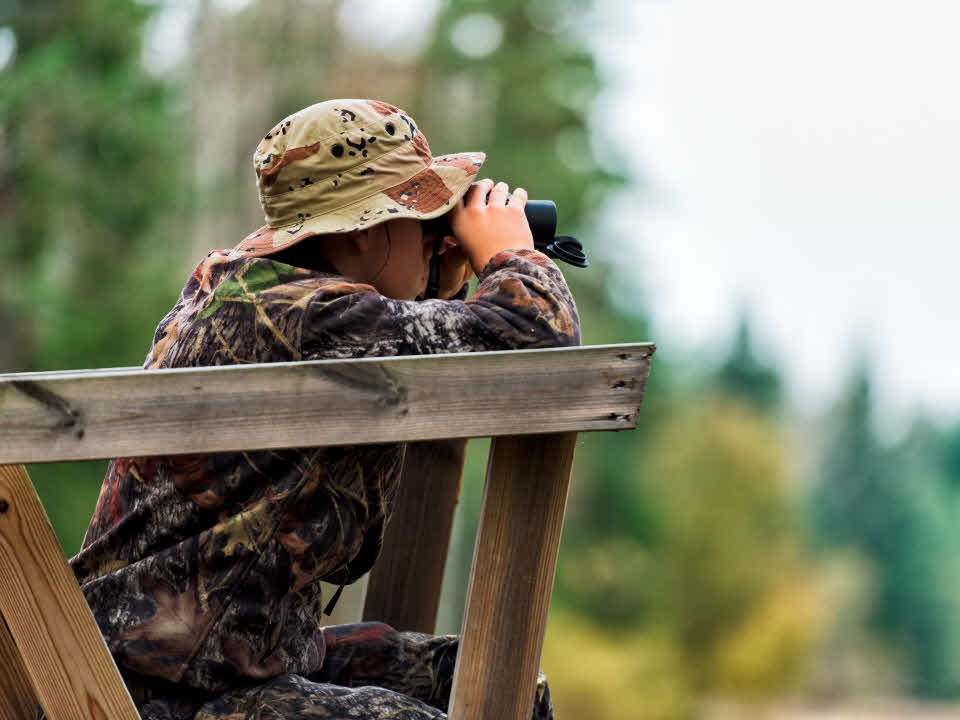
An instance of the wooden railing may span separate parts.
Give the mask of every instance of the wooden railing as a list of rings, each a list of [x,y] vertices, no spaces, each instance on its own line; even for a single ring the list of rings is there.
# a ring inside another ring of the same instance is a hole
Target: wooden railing
[[[0,720],[32,720],[37,700],[52,720],[139,718],[21,463],[291,447],[412,441],[403,470],[401,489],[382,555],[369,580],[364,616],[403,629],[433,631],[467,437],[493,437],[449,714],[453,720],[528,719],[532,705],[577,432],[634,429],[654,347],[649,344],[149,371],[122,369],[0,375],[0,617]]]

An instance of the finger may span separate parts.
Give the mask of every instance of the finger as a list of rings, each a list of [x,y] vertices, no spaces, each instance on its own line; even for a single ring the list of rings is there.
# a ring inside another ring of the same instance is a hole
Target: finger
[[[509,193],[509,188],[507,184],[501,181],[494,185],[492,190],[491,190],[488,204],[502,206],[506,205],[507,197]]]
[[[488,178],[472,184],[466,195],[465,204],[468,207],[483,207],[486,203],[486,196],[494,186],[493,181]]]
[[[528,195],[526,190],[518,186],[511,194],[507,204],[512,207],[524,208],[528,200]]]

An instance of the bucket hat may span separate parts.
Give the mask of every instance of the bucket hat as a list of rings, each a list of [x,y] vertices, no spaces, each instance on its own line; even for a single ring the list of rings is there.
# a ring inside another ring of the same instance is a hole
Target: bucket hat
[[[486,157],[482,152],[468,152],[433,157],[427,141],[410,115],[393,105],[375,100],[344,99],[319,102],[289,116],[272,128],[259,143],[253,157],[261,206],[267,224],[247,236],[234,250],[253,257],[269,255],[315,235],[362,230],[394,218],[429,219],[447,213],[467,191]]]

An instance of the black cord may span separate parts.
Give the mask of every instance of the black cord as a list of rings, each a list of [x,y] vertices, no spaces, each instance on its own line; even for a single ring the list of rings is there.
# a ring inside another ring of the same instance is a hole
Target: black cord
[[[443,237],[439,234],[434,242],[434,251],[430,261],[430,270],[428,283],[425,295],[426,299],[439,298],[439,277],[441,261],[440,251],[443,245]]]

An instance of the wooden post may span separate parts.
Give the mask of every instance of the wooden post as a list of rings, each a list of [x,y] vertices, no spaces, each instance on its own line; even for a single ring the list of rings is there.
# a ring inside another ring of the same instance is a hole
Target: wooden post
[[[139,716],[74,576],[67,563],[30,480],[23,466],[0,466],[0,578],[0,612],[4,617],[35,688],[39,700],[50,720],[139,720]]]
[[[432,633],[435,629],[444,572],[465,457],[466,441],[455,439],[409,443],[402,473],[399,494],[386,533],[383,552],[370,576],[363,615],[364,620],[385,622],[397,629]]]
[[[466,614],[449,709],[450,720],[469,720],[492,718],[499,720],[528,720],[531,713],[556,562],[577,432],[550,435],[494,438],[491,448],[484,497],[469,586]]]
[[[22,659],[4,622],[0,615],[0,720],[35,720],[36,716],[37,703],[31,683],[25,672]]]

